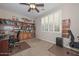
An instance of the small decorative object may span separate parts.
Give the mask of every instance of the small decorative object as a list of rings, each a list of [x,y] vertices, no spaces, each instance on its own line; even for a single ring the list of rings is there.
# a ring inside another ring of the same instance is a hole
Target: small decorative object
[[[19,21],[18,17],[16,17],[16,21]]]
[[[16,20],[16,17],[14,16],[12,16],[12,20]]]
[[[22,22],[28,22],[29,23],[33,21],[26,18],[20,18],[24,21]]]

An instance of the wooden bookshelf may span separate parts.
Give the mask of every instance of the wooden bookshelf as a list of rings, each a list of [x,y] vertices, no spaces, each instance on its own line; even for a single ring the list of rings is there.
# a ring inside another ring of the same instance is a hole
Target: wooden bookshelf
[[[13,20],[10,19],[0,18],[0,26],[4,27],[7,26],[13,27],[15,29],[11,30],[15,32],[17,31],[15,28],[18,28],[20,31],[21,32],[19,37],[22,37],[21,41],[23,38],[23,40],[28,39],[35,37],[35,24],[33,22],[29,22],[23,21],[25,22],[21,21]],[[4,31],[4,28],[3,29]],[[1,30],[0,29],[0,31],[1,31]],[[7,31],[7,30],[6,29],[6,31]],[[16,33],[16,34],[17,34],[18,33]]]
[[[66,38],[70,37],[69,36],[68,30],[70,30],[70,19],[64,19],[62,22],[62,37]]]

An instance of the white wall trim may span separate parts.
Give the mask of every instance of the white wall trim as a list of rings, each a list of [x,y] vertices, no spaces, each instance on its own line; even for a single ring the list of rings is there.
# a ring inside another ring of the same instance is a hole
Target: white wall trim
[[[56,42],[48,40],[43,40],[45,39],[36,38],[38,39],[49,42],[49,43],[56,44]]]

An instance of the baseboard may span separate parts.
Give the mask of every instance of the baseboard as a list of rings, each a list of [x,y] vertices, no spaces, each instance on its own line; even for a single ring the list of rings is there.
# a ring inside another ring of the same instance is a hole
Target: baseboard
[[[44,39],[36,38],[40,40],[41,40],[54,44],[56,44],[56,42],[47,40],[42,40]]]
[[[68,46],[63,46],[66,48],[71,48]]]
[[[49,42],[49,43],[56,44],[56,42],[52,41],[45,40],[38,38],[37,39]],[[67,48],[71,48],[69,46],[63,45],[63,47]]]

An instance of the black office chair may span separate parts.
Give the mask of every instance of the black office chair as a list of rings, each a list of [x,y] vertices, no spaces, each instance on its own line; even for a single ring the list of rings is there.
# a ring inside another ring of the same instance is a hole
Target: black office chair
[[[9,48],[11,48],[15,46],[15,42],[16,43],[13,35],[12,35],[10,36],[9,37],[9,41],[8,39],[9,44]]]
[[[79,50],[79,42],[75,42],[74,39],[75,39],[73,34],[71,30],[69,30],[69,34],[71,37],[71,42],[69,43],[70,47],[74,48],[78,48]]]
[[[19,40],[19,37],[20,31],[18,31],[17,36],[17,37],[16,39],[14,35],[9,36],[9,46],[10,48],[14,47],[18,47],[21,48]]]

